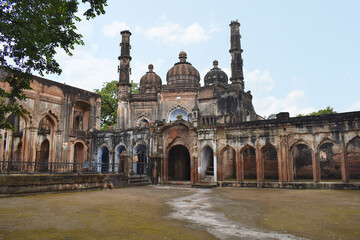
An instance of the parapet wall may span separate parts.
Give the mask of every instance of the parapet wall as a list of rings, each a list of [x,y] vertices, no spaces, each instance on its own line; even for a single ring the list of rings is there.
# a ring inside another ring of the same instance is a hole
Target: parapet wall
[[[78,190],[96,189],[120,187],[124,187],[128,185],[129,179],[122,174],[69,174],[67,175],[0,175],[0,194],[22,194],[46,192]]]

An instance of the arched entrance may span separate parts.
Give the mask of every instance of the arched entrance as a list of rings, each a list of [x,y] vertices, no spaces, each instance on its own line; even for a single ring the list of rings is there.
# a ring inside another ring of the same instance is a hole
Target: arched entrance
[[[359,181],[360,177],[360,138],[358,137],[356,137],[349,142],[346,149],[346,156],[348,163],[349,174],[350,180]]]
[[[310,148],[307,145],[303,144],[298,144],[291,148],[291,155],[293,162],[293,174],[294,180],[308,181],[312,181],[313,179],[313,175],[312,156],[312,152]]]
[[[98,171],[102,173],[106,173],[109,172],[109,151],[107,147],[105,146],[101,147],[101,148],[99,152],[98,159]]]
[[[210,146],[206,146],[202,149],[201,154],[201,164],[200,173],[202,177],[203,180],[205,177],[214,176],[214,155],[213,150]]]
[[[264,179],[265,181],[269,180],[270,181],[277,180],[279,179],[278,174],[278,161],[277,152],[275,148],[271,145],[266,145],[262,150],[262,155],[264,166]]]
[[[185,146],[181,145],[176,145],[171,148],[169,152],[168,163],[168,180],[173,181],[190,181],[190,155],[188,150]]]
[[[37,170],[37,171],[42,172],[47,172],[48,170],[49,153],[49,149],[50,145],[48,140],[46,139],[41,143],[40,150],[38,153]]]
[[[74,153],[73,170],[74,172],[78,172],[82,171],[82,167],[84,162],[85,162],[85,148],[83,143],[79,142],[77,142],[74,146]]]
[[[321,176],[321,180],[340,180],[342,179],[341,168],[341,162],[340,149],[338,146],[331,142],[325,142],[320,146],[319,150],[320,172]]]
[[[222,150],[222,155],[223,179],[226,180],[236,180],[236,166],[235,151],[236,150],[229,146]]]
[[[135,149],[135,154],[137,157],[137,162],[134,162],[133,168],[134,166],[134,172],[137,174],[146,174],[147,172],[147,158],[146,149],[147,151],[146,145],[140,144],[142,145],[138,145]]]
[[[247,146],[241,151],[241,155],[243,164],[243,179],[246,180],[256,180],[257,178],[257,170],[256,153],[255,148],[251,147],[252,146]]]
[[[118,173],[118,172],[123,173],[124,171],[124,162],[122,161],[120,161],[120,154],[125,151],[126,151],[126,149],[124,145],[121,145],[116,148],[115,157],[115,172]]]

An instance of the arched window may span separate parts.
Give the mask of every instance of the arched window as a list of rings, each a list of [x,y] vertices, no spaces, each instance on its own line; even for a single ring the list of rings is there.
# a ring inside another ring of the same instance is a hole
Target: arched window
[[[188,121],[188,112],[184,109],[180,107],[179,107],[175,109],[170,113],[169,118],[169,120],[170,122],[182,119],[186,121]]]

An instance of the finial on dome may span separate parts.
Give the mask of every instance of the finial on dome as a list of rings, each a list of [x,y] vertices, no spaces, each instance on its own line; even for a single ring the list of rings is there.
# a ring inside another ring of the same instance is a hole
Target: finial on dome
[[[187,56],[186,52],[182,51],[181,51],[179,55],[180,62],[182,62],[182,63],[186,62]]]
[[[213,62],[213,68],[218,68],[218,62],[219,61],[215,60]]]
[[[153,72],[154,66],[151,64],[148,65],[149,72]]]

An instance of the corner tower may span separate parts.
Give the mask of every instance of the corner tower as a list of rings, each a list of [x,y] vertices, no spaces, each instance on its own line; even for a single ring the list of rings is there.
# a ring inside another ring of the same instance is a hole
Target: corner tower
[[[131,84],[130,81],[130,75],[131,71],[130,64],[131,59],[130,52],[130,40],[131,32],[127,30],[121,32],[122,40],[120,44],[121,52],[120,56],[118,58],[120,61],[120,66],[118,67],[119,75],[119,82],[117,83],[118,89],[118,99],[117,120],[117,129],[124,129],[129,127],[129,101]]]
[[[230,26],[229,24],[231,31],[231,40],[230,38],[231,47],[229,51],[231,55],[232,58],[231,63],[231,76],[230,80],[232,84],[236,84],[240,85],[242,91],[243,89],[244,91],[244,86],[243,67],[243,63],[242,54],[243,50],[241,48],[240,38],[241,38],[239,27],[240,27],[240,23],[236,20],[237,21],[231,21]]]

